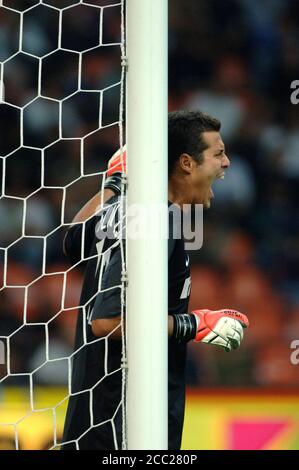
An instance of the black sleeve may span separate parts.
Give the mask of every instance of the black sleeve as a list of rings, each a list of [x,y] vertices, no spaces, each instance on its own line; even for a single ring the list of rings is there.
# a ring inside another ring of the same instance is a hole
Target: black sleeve
[[[176,206],[171,205],[171,210],[169,210],[168,217],[168,261],[170,260],[174,252],[176,244],[177,239],[181,237],[182,237],[181,220],[182,214],[179,208],[175,207]]]
[[[121,277],[122,267],[121,250],[117,249],[113,255],[103,275],[101,286],[101,292],[97,295],[94,306],[91,320],[103,318],[115,317],[121,315]]]
[[[95,237],[95,230],[97,219],[97,217],[93,217],[85,223],[78,223],[69,228],[65,236],[63,244],[64,244],[64,252],[70,260],[72,264],[78,263],[82,258],[83,229],[84,231],[84,258],[89,256]]]
[[[168,242],[168,261],[170,260],[174,251],[175,247],[176,240],[173,240],[175,239],[169,237]]]

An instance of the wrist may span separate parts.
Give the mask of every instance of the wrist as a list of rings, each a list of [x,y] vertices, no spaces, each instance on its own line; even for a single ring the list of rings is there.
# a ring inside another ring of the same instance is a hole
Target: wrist
[[[173,338],[180,343],[185,343],[192,340],[196,337],[197,327],[197,320],[195,315],[191,313],[192,314],[180,314],[172,315],[173,319]]]
[[[115,195],[119,195],[121,194],[122,182],[122,174],[120,173],[115,173],[112,175],[107,177],[104,184],[104,189],[108,189],[112,190],[115,194]]]

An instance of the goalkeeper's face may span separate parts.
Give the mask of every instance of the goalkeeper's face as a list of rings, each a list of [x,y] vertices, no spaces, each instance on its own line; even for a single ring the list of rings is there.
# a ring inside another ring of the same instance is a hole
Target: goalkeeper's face
[[[225,171],[230,165],[230,161],[225,152],[225,147],[219,132],[204,132],[202,136],[205,142],[207,147],[202,154],[203,158],[202,163],[197,163],[193,158],[192,170],[190,174],[190,180],[193,203],[203,204],[205,208],[209,208],[213,197],[212,184],[217,179],[224,179],[225,175]]]

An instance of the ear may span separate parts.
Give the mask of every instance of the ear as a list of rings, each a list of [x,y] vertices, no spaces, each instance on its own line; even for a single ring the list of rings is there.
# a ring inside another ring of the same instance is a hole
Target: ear
[[[181,170],[185,173],[191,174],[193,170],[195,161],[194,160],[189,154],[185,153],[184,153],[180,155],[179,162],[179,166]]]

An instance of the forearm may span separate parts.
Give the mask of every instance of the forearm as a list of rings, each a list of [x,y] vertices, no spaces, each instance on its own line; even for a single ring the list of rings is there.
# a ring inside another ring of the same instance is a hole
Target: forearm
[[[226,350],[230,351],[239,347],[243,338],[243,330],[249,326],[248,318],[242,313],[232,310],[226,309],[218,311],[212,311],[205,309],[193,311],[191,314],[168,315],[168,337],[172,338],[179,343],[187,343],[192,340],[204,343],[213,344]],[[121,340],[122,336],[121,320],[120,316],[112,318],[96,320],[92,321],[92,330],[95,336],[102,337],[109,335],[110,339]]]
[[[118,317],[114,317],[107,319],[101,319],[92,321],[92,330],[94,335],[98,337],[103,337],[109,335],[110,339],[120,340],[122,339],[121,316],[116,316]],[[170,314],[168,317],[168,337],[171,337],[173,334],[173,326],[174,322],[173,318]]]
[[[73,224],[77,223],[84,222],[90,218],[94,215],[95,215],[101,204],[106,202],[108,200],[116,194],[110,189],[103,189],[105,190],[99,193],[98,193],[94,196],[81,208],[72,221]]]
[[[174,319],[172,315],[168,315],[168,337],[172,337],[173,336],[174,324]]]

